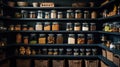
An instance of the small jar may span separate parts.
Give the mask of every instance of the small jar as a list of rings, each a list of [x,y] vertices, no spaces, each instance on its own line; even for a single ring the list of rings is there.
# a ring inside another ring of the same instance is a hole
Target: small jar
[[[16,31],[20,31],[21,30],[21,26],[22,25],[19,24],[15,25],[15,29]]]
[[[53,49],[49,48],[51,49],[48,49],[48,55],[53,55]]]
[[[92,11],[91,14],[91,18],[93,19],[97,18],[97,14],[96,11]]]
[[[59,26],[58,22],[53,22],[52,25],[52,31],[59,31]]]
[[[50,23],[51,22],[45,22],[44,25],[44,30],[46,31],[50,31],[51,28]]]
[[[94,39],[93,34],[87,34],[87,44],[93,44],[94,43]]]
[[[72,49],[71,48],[67,48],[66,51],[67,51],[66,54],[68,55],[72,55]]]
[[[45,12],[45,19],[49,19],[50,17],[50,13],[49,12]]]
[[[75,18],[77,19],[82,18],[82,14],[81,10],[75,10]]]
[[[37,18],[42,19],[43,17],[43,12],[40,10],[38,10],[37,14]]]
[[[10,31],[13,31],[14,29],[14,25],[10,25],[9,28]]]
[[[36,18],[36,14],[35,11],[30,11],[29,18]]]
[[[75,56],[79,55],[79,50],[77,49],[73,49],[74,51],[73,55],[74,53],[74,57]]]
[[[31,51],[30,47],[27,47],[25,51],[26,55],[31,55]]]
[[[49,44],[54,44],[55,43],[55,39],[54,34],[48,34],[48,39],[47,37],[48,43]]]
[[[18,44],[22,43],[22,36],[19,32],[17,35],[16,33],[16,43]]]
[[[91,55],[91,49],[86,49],[86,54],[87,56]]]
[[[72,31],[73,30],[73,26],[72,23],[67,23],[66,26],[66,31]]]
[[[21,10],[21,14],[22,18],[28,18],[28,12],[25,10]]]
[[[58,49],[53,49],[53,55],[58,55]]]
[[[85,38],[84,34],[78,34],[77,43],[78,44],[85,44]]]
[[[36,52],[33,48],[31,52],[32,55],[36,55]]]
[[[51,10],[51,18],[56,18],[57,16],[56,10]]]
[[[103,30],[108,32],[110,29],[109,23],[105,23],[104,25],[103,23],[104,29]]]
[[[42,49],[42,54],[45,55],[49,54],[47,53],[47,49],[45,48]]]
[[[95,31],[96,29],[96,24],[94,23],[90,23],[90,31]]]
[[[33,31],[34,30],[34,26],[33,25],[29,25],[28,29],[29,31]]]
[[[74,26],[74,31],[81,31],[81,27],[80,23],[75,23]]]
[[[37,39],[36,34],[30,34],[30,44],[37,44]]]
[[[19,51],[20,53],[20,55],[25,55],[25,48],[24,47],[20,47]]]
[[[37,22],[35,26],[35,30],[40,30],[38,31],[42,30],[43,26],[42,23],[38,22]]]
[[[57,44],[63,44],[63,38],[62,34],[57,34],[56,43]]]
[[[74,14],[72,10],[67,10],[67,15],[66,16],[68,19],[73,18],[74,18]]]
[[[64,53],[64,49],[63,48],[59,48],[59,55],[63,55]]]
[[[106,8],[103,12],[103,18],[106,18],[107,16],[108,10]]]
[[[44,34],[39,34],[38,43],[39,44],[46,44],[46,35]]]
[[[28,36],[24,36],[23,38],[23,42],[24,44],[28,44],[29,42],[29,37]]]
[[[59,20],[61,18],[63,18],[63,16],[62,12],[58,12],[58,16]]]
[[[88,23],[83,23],[82,26],[82,31],[89,31],[89,28]]]
[[[108,47],[109,49],[111,42],[112,41],[107,41],[106,43],[106,47]]]
[[[97,49],[92,49],[92,55],[97,55]]]
[[[84,11],[84,19],[90,18],[90,16],[89,11]]]
[[[23,25],[22,26],[22,30],[24,31],[28,30],[28,26],[25,24]]]
[[[68,40],[68,44],[75,44],[75,35],[73,34],[69,34]]]
[[[85,55],[85,49],[81,48],[80,50],[80,54],[81,56]]]

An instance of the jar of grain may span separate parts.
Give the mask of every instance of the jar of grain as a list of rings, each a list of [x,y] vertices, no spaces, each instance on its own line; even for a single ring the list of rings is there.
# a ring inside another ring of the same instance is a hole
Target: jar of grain
[[[91,49],[86,49],[86,54],[87,56],[91,55]]]
[[[73,30],[73,26],[72,23],[67,23],[66,26],[66,31],[72,31]]]
[[[51,22],[45,22],[44,25],[44,30],[46,31],[50,31],[51,28],[50,23]]]
[[[22,42],[22,36],[19,32],[17,35],[16,33],[16,43],[19,44]]]
[[[93,34],[87,34],[87,44],[93,44],[94,43],[94,39]]]
[[[42,19],[43,17],[43,11],[39,10],[38,10],[37,14],[37,18]]]
[[[15,29],[16,31],[20,31],[21,30],[21,26],[22,25],[19,24],[15,25]]]
[[[75,18],[77,19],[82,18],[82,14],[81,10],[75,10]]]
[[[36,34],[30,34],[30,44],[37,44],[37,39]]]
[[[22,30],[24,31],[28,30],[28,26],[25,24],[23,25],[22,26]]]
[[[58,22],[53,22],[52,25],[52,31],[59,31],[59,26]]]
[[[63,16],[62,12],[58,12],[58,16],[59,20],[61,18],[63,18]]]
[[[42,23],[38,22],[37,22],[35,26],[35,30],[42,30],[43,26]]]
[[[75,23],[74,26],[74,31],[81,31],[81,27],[80,23]]]
[[[67,10],[67,15],[66,16],[68,19],[73,18],[74,18],[74,14],[72,10]]]
[[[53,49],[53,55],[58,55],[58,49],[54,48],[56,49]]]
[[[75,56],[79,55],[79,50],[76,48],[72,50],[74,50],[73,55],[74,53],[74,57]]]
[[[68,40],[68,44],[75,44],[75,35],[73,34],[69,34]]]
[[[49,12],[45,12],[45,19],[49,19],[50,17],[50,13]]]
[[[57,34],[56,43],[57,44],[63,44],[63,38],[62,34]]]
[[[92,11],[91,14],[91,18],[93,19],[97,18],[97,14],[96,11]]]
[[[96,24],[94,23],[90,23],[90,31],[95,31],[96,29]]]
[[[23,42],[24,44],[28,44],[29,43],[29,39],[28,36],[24,36],[23,38]]]
[[[30,11],[29,18],[36,18],[36,14],[35,11]]]
[[[46,44],[46,35],[44,34],[39,34],[38,43],[39,44]]]
[[[89,11],[84,11],[84,19],[90,18],[90,16]]]
[[[48,49],[48,55],[53,55],[53,49],[49,48],[51,49]]]
[[[22,18],[28,18],[28,12],[25,10],[21,10],[21,14]]]
[[[13,31],[14,29],[14,25],[10,25],[9,28],[10,31]]]
[[[66,52],[67,50],[66,55],[72,55],[72,49],[71,48],[67,48],[66,50]]]
[[[89,28],[88,23],[83,23],[82,26],[82,31],[89,31]]]
[[[55,43],[55,39],[54,34],[48,34],[48,39],[47,37],[48,42],[47,40],[48,44],[54,44]]]
[[[51,10],[51,18],[56,18],[57,16],[56,10]]]
[[[85,44],[85,38],[84,34],[78,34],[77,43],[78,44]]]

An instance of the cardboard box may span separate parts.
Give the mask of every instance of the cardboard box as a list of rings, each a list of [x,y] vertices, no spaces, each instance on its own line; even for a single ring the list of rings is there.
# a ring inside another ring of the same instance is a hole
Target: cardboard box
[[[31,67],[31,60],[29,59],[17,59],[16,62],[16,67]]]
[[[85,60],[85,67],[98,67],[99,60]]]
[[[63,60],[52,60],[52,63],[53,67],[65,67],[65,61]]]
[[[49,67],[49,61],[47,60],[34,60],[35,64],[35,67]]]
[[[69,67],[83,67],[82,64],[82,60],[68,60],[69,64]]]

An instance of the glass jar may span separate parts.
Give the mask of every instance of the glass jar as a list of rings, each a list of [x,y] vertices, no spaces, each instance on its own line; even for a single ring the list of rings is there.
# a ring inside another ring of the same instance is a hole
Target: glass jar
[[[91,18],[93,19],[97,18],[97,14],[96,11],[92,11],[91,14]]]
[[[90,31],[95,31],[96,29],[96,24],[94,23],[90,23]]]
[[[74,31],[81,31],[81,27],[80,23],[75,23],[74,26]]]
[[[28,18],[28,12],[25,10],[21,10],[21,14],[22,18]]]
[[[88,23],[83,23],[82,26],[82,31],[89,31],[89,28]]]
[[[85,49],[81,48],[80,49],[80,54],[81,56],[85,55]]]
[[[25,51],[26,55],[31,55],[31,51],[30,47],[27,47]]]
[[[51,49],[48,49],[48,55],[53,55],[53,49],[49,48]]]
[[[23,38],[23,42],[24,44],[28,44],[29,42],[29,37],[28,36],[24,36]]]
[[[35,30],[42,30],[43,26],[42,23],[38,22],[37,22],[35,26]]]
[[[45,48],[42,49],[42,54],[45,55],[47,55],[47,49]]]
[[[107,32],[111,29],[110,28],[109,23],[105,23],[104,25],[103,23],[104,29],[103,30]]]
[[[59,23],[57,22],[53,22],[52,25],[52,31],[59,31]]]
[[[14,29],[14,25],[10,25],[9,28],[10,31],[13,31]]]
[[[63,38],[62,34],[57,34],[56,43],[57,44],[63,44]]]
[[[58,16],[59,20],[61,18],[63,18],[63,16],[62,12],[58,12]]]
[[[106,8],[103,12],[103,18],[106,18],[107,16],[108,10]]]
[[[34,26],[33,25],[29,25],[28,29],[29,31],[33,31],[34,30]]]
[[[85,44],[85,38],[84,34],[78,34],[77,43],[78,44]]]
[[[38,10],[37,14],[37,18],[42,19],[43,17],[43,12],[40,10]]]
[[[57,16],[56,10],[51,10],[51,18],[56,18]]]
[[[50,31],[51,28],[50,23],[51,22],[45,22],[44,25],[44,30],[46,31]]]
[[[47,41],[48,39],[48,44],[54,44],[55,43],[55,39],[54,34],[48,34],[48,37]]]
[[[72,10],[67,10],[67,15],[66,15],[68,19],[73,18],[74,18],[74,14]]]
[[[24,47],[20,47],[19,50],[20,55],[25,55],[25,48]]]
[[[49,12],[45,12],[45,19],[49,19],[50,17],[50,13]]]
[[[117,13],[119,16],[120,12],[120,4],[118,7]]]
[[[75,18],[77,19],[82,18],[82,14],[81,10],[75,10]]]
[[[38,43],[39,44],[46,44],[46,35],[44,34],[39,34]]]
[[[84,19],[90,18],[90,16],[89,11],[84,11]]]
[[[73,30],[73,26],[72,23],[67,23],[66,26],[66,31],[72,31]]]
[[[58,55],[58,49],[53,49],[53,55]]]
[[[74,56],[80,55],[79,54],[79,50],[76,48],[72,50],[74,50],[74,54],[73,52]]]
[[[75,35],[73,34],[69,34],[68,40],[68,44],[75,44]]]
[[[118,22],[113,22],[113,32],[117,32],[117,28]]]
[[[16,33],[16,43],[19,44],[22,42],[22,36],[19,32],[17,35]]]
[[[33,48],[31,52],[32,55],[36,55],[36,52]]]
[[[16,31],[20,31],[21,30],[21,26],[22,25],[19,24],[15,25],[15,29]]]
[[[87,34],[87,44],[93,44],[94,43],[94,39],[93,34]]]
[[[63,55],[64,53],[64,49],[63,48],[59,48],[59,55]]]
[[[91,55],[91,49],[86,49],[86,54],[87,56]]]
[[[66,55],[72,55],[72,49],[71,48],[67,48],[66,50],[66,52],[67,50]]]
[[[24,31],[28,30],[28,26],[25,24],[23,25],[22,26],[22,30]]]
[[[36,18],[36,14],[35,11],[30,11],[29,18]]]
[[[30,34],[30,44],[37,44],[37,39],[36,34]]]
[[[97,55],[97,49],[95,48],[93,49],[92,50],[92,55]]]

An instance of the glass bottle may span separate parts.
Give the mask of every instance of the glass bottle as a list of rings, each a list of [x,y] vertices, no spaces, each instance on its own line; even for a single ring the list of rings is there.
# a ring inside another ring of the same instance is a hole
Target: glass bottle
[[[72,31],[73,30],[73,26],[72,23],[67,23],[66,26],[66,31]]]
[[[43,14],[42,10],[38,10],[37,14],[37,18],[42,19],[43,18]]]
[[[96,24],[94,23],[90,23],[90,31],[95,31],[96,29]]]
[[[88,23],[83,23],[82,26],[82,31],[89,31],[89,28]]]
[[[68,44],[75,44],[75,35],[73,34],[69,34],[68,40]]]
[[[75,10],[75,17],[76,19],[81,18],[82,18],[82,14],[83,15],[81,11],[82,10]]]
[[[59,31],[59,23],[57,22],[53,22],[52,25],[52,31]]]
[[[30,44],[37,44],[37,39],[36,34],[30,34]]]
[[[87,34],[87,44],[93,44],[94,43],[94,39],[93,34]]]
[[[51,10],[51,18],[56,18],[57,16],[56,10]]]
[[[46,44],[46,35],[44,34],[39,34],[38,43],[39,44]]]
[[[38,22],[37,22],[35,26],[35,30],[42,30],[43,26],[42,23]]]
[[[74,31],[81,31],[81,27],[80,23],[75,23],[74,26]]]
[[[48,39],[48,44],[54,44],[55,43],[55,39],[54,34],[48,34],[48,37],[47,41]]]
[[[57,34],[56,43],[57,44],[63,44],[63,35],[61,34]]]
[[[84,34],[78,34],[77,43],[78,44],[85,44],[85,38]]]

